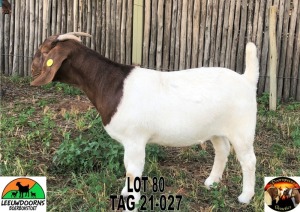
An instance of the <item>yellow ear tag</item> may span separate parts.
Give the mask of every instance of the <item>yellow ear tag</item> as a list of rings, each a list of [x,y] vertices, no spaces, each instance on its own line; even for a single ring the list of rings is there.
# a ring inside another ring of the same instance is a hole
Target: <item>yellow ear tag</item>
[[[53,65],[53,60],[52,59],[48,59],[46,64],[49,68],[50,67]]]

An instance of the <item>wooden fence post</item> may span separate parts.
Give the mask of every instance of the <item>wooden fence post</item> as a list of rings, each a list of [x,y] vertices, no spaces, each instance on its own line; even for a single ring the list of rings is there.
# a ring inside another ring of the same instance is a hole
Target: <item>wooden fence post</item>
[[[137,64],[141,65],[142,63],[142,46],[143,38],[142,40],[143,32],[143,0],[134,0],[133,19],[133,31],[132,50],[132,64]]]
[[[275,6],[271,6],[270,9],[269,27],[270,45],[270,52],[269,57],[270,57],[269,61],[270,65],[269,64],[270,70],[269,69],[270,76],[270,86],[269,105],[269,109],[274,111],[276,110],[277,92],[277,54],[276,33],[276,19],[277,7]]]

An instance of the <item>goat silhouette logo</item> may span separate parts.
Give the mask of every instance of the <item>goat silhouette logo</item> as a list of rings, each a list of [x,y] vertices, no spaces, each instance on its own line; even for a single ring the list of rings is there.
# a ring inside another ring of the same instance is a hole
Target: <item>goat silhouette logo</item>
[[[298,207],[300,200],[300,187],[297,181],[299,182],[299,177],[295,177],[291,178],[285,177],[270,178],[270,180],[267,176],[265,179],[264,198],[265,206],[268,206],[267,208],[265,207],[265,211],[290,211],[296,209],[300,209]]]
[[[18,211],[24,210],[35,211],[46,211],[46,177],[30,177],[32,178],[24,177],[0,177],[0,188],[2,192],[1,196],[1,200],[0,211],[13,211],[11,210]]]

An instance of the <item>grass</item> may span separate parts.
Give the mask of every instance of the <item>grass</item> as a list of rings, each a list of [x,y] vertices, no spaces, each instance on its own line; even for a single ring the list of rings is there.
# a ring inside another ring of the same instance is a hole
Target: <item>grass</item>
[[[85,96],[78,90],[64,84],[54,83],[39,88],[29,87],[29,79],[14,77],[10,78],[2,77],[3,87],[7,91],[1,102],[1,117],[0,175],[7,176],[47,176],[47,211],[110,211],[111,203],[109,196],[113,194],[119,195],[124,185],[125,170],[123,164],[123,147],[108,136],[102,127],[101,118]],[[179,211],[263,211],[263,189],[265,176],[300,176],[300,158],[299,154],[300,140],[300,103],[279,104],[277,112],[267,111],[268,96],[265,94],[258,99],[259,105],[257,127],[255,142],[255,151],[257,156],[256,193],[249,206],[237,203],[237,198],[241,191],[242,176],[240,166],[233,152],[231,154],[221,182],[208,191],[204,186],[204,181],[209,174],[213,163],[214,154],[211,143],[183,148],[167,148],[154,145],[148,145],[146,162],[144,174],[150,178],[157,177],[163,177],[165,182],[164,195],[183,195]],[[150,179],[147,183],[148,190],[143,194],[149,197],[153,194],[152,189],[153,183]],[[154,203],[158,203],[162,195],[158,192],[154,194]]]

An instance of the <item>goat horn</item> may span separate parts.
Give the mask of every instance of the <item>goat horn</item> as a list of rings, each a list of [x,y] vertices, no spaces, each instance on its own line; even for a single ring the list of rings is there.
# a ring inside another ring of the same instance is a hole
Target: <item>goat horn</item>
[[[93,37],[89,34],[84,32],[68,32],[70,33],[63,34],[58,36],[57,38],[60,42],[61,41],[72,39],[75,40],[79,42],[81,42],[81,39],[78,37],[76,36],[80,36]]]
[[[70,33],[65,33],[68,34],[78,36],[82,36],[91,37],[93,36],[89,34],[84,32],[68,32]]]

